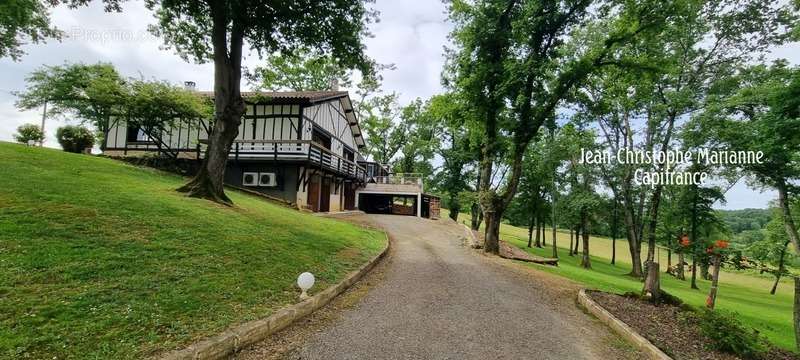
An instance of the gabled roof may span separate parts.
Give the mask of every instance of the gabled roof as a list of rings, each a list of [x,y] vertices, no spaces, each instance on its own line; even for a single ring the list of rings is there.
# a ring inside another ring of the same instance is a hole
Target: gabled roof
[[[362,149],[366,144],[355,113],[352,102],[347,91],[262,91],[249,91],[247,92],[242,92],[242,97],[249,99],[257,98],[259,103],[272,104],[292,104],[311,105],[327,101],[338,99],[345,113],[346,120],[350,128],[357,146]],[[214,91],[198,91],[201,95],[213,97]]]
[[[243,98],[262,98],[265,102],[272,103],[300,103],[311,104],[338,98],[349,97],[348,91],[245,91],[241,93]],[[213,97],[214,91],[200,91],[199,93],[206,96]]]

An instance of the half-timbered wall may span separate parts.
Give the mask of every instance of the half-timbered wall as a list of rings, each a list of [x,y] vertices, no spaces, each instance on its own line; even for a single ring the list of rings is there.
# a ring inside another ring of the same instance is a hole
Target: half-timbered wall
[[[251,105],[247,105],[247,109],[239,129],[237,140],[248,140],[252,139],[269,140],[293,140],[301,138],[300,129],[300,109],[299,105]]]
[[[161,139],[167,147],[173,150],[189,151],[195,149],[199,139],[208,137],[203,125],[198,122],[190,122],[182,120],[176,120],[176,126],[167,131],[162,132]],[[131,143],[127,142],[128,128],[126,122],[121,119],[113,119],[106,141],[106,149],[117,149],[126,148],[134,150],[157,150],[158,148],[155,142],[143,141],[139,141]]]
[[[339,99],[329,101],[304,108],[303,114],[303,118],[309,122],[304,130],[303,139],[311,139],[311,127],[311,122],[332,136],[331,151],[338,155],[343,155],[343,145],[348,147],[351,151],[356,152],[358,148],[355,143],[350,125],[349,125]]]
[[[306,107],[295,104],[272,105],[256,104],[248,104],[240,126],[237,140],[292,140],[296,139],[311,140],[312,128],[315,126],[331,136],[331,152],[343,156],[345,147],[356,153],[359,152],[339,98],[324,102]],[[181,121],[179,126],[163,133],[160,137],[170,150],[194,152],[200,140],[208,139],[208,132],[203,123],[190,126],[188,122]],[[126,142],[127,128],[125,120],[113,121],[107,139],[106,148],[110,150],[118,149],[137,150],[158,150],[156,143],[140,141],[134,142]],[[247,142],[240,145],[243,150],[247,150]]]

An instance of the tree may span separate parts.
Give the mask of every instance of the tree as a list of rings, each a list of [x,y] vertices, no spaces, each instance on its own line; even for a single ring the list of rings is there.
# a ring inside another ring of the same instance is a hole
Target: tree
[[[794,263],[797,255],[787,252],[790,241],[786,232],[781,210],[774,207],[772,219],[767,223],[765,231],[766,235],[763,239],[748,244],[744,251],[750,259],[754,260],[760,263],[761,271],[766,271],[770,273],[775,277],[775,281],[770,291],[773,296],[776,293],[777,287],[782,276],[790,274],[785,265]]]
[[[332,85],[347,87],[353,86],[352,71],[345,68],[332,58],[313,50],[303,49],[288,54],[279,52],[267,55],[264,60],[264,65],[258,66],[246,75],[249,80],[257,89],[271,91],[289,90],[294,91],[310,91],[331,90]]]
[[[104,135],[109,131],[110,120],[114,115],[119,113],[119,109],[123,102],[125,82],[113,65],[106,63],[100,63],[89,65],[80,63],[51,66],[44,66],[34,71],[26,78],[27,88],[24,92],[15,93],[19,98],[15,105],[22,110],[28,110],[44,106],[48,107],[46,116],[54,116],[75,119],[84,124],[89,124],[99,131]]]
[[[148,81],[141,79],[123,79],[111,64],[103,63],[88,65],[79,63],[56,66],[46,66],[35,71],[27,78],[28,86],[25,92],[18,93],[17,108],[30,109],[48,104],[47,115],[75,119],[96,129],[103,136],[107,135],[112,120],[127,121],[130,125],[141,128],[156,144],[163,153],[176,156],[160,139],[161,133],[168,130],[179,120],[189,122],[190,126],[200,119],[208,119],[211,113],[210,104],[198,94],[162,81]]]
[[[366,1],[311,0],[287,2],[220,0],[196,1],[146,0],[146,6],[155,11],[159,23],[151,27],[151,31],[164,39],[165,45],[176,50],[184,59],[203,63],[214,62],[214,121],[209,133],[208,146],[201,167],[193,179],[178,190],[191,196],[205,198],[225,204],[233,204],[223,191],[223,180],[230,147],[237,133],[246,106],[241,94],[242,60],[245,43],[259,55],[279,52],[287,54],[300,49],[314,48],[323,54],[332,56],[344,68],[358,67],[364,73],[371,73],[371,63],[364,54],[363,38],[367,35],[366,25],[375,14],[366,7]],[[73,0],[82,4],[86,0]]]
[[[362,127],[367,145],[364,152],[373,161],[386,165],[391,161],[408,140],[408,123],[396,121],[400,113],[397,93],[391,94],[372,97],[363,102],[361,106],[360,116]]]
[[[800,131],[800,69],[788,67],[783,60],[770,66],[760,65],[744,68],[735,76],[716,83],[714,96],[708,98],[707,109],[693,124],[692,131],[698,134],[707,134],[709,147],[744,151],[763,152],[762,161],[733,165],[734,168],[751,176],[756,183],[778,190],[778,207],[782,211],[785,231],[796,252],[800,254],[800,237],[790,207],[797,190],[791,183],[800,177],[800,137],[796,136]],[[800,278],[795,278],[794,324],[796,339],[800,345]]]
[[[521,176],[523,156],[531,140],[535,138],[542,124],[554,117],[556,107],[569,97],[570,92],[590,74],[603,66],[612,64],[614,51],[641,33],[658,29],[664,17],[671,13],[660,2],[626,3],[620,4],[612,19],[604,19],[604,26],[614,30],[607,36],[596,37],[596,33],[579,34],[589,16],[591,1],[559,2],[508,1],[489,0],[470,3],[456,0],[450,8],[450,16],[456,26],[452,36],[459,50],[451,53],[450,61],[456,72],[454,86],[463,91],[476,114],[476,121],[471,127],[481,135],[482,145],[480,160],[480,201],[486,221],[485,251],[498,253],[500,219],[513,198]],[[492,177],[502,143],[501,137],[509,138],[508,178],[494,183]],[[580,35],[581,44],[566,50],[565,42]],[[495,187],[496,183],[502,183],[502,190]],[[605,16],[612,13],[601,11]]]
[[[86,148],[90,148],[95,142],[95,136],[88,128],[81,126],[68,125],[63,127],[57,128],[56,137],[59,143],[62,147],[64,151],[75,153],[82,153]]]
[[[593,80],[601,85],[586,92],[591,103],[590,110],[600,118],[608,148],[632,149],[636,146],[645,151],[660,151],[671,147],[681,120],[702,109],[704,99],[707,95],[708,83],[729,75],[735,67],[753,59],[773,45],[783,43],[787,37],[786,27],[794,18],[788,6],[772,0],[747,0],[735,1],[716,0],[712,1],[692,1],[676,4],[672,18],[658,35],[653,37],[642,36],[640,41],[629,47],[624,60],[630,67],[641,71],[621,72],[614,68],[608,68]],[[647,261],[654,261],[657,229],[663,185],[658,184],[651,189],[637,189],[630,184],[633,173],[640,165],[615,166],[605,173],[606,183],[621,201],[633,265],[631,275],[641,276],[641,243],[647,235]],[[648,171],[664,172],[669,165],[664,162],[647,166]],[[640,133],[631,125],[639,120],[645,125]]]
[[[46,5],[40,0],[7,0],[0,3],[0,58],[8,57],[17,62],[25,54],[21,47],[29,43],[40,43],[49,38],[60,40],[63,33],[51,25]]]
[[[170,131],[179,124],[199,129],[199,120],[209,118],[212,112],[211,105],[208,100],[193,92],[177,86],[161,81],[149,81],[132,79],[126,83],[124,96],[122,96],[122,102],[119,106],[119,116],[125,119],[129,126],[139,128],[153,140],[160,151],[177,159],[178,153],[170,149],[168,145],[161,140],[161,134]]]
[[[435,124],[439,124],[438,129],[434,135],[438,140],[435,151],[441,158],[443,163],[440,170],[437,174],[436,189],[448,195],[447,207],[450,212],[450,218],[457,222],[462,203],[461,194],[468,189],[468,181],[470,177],[468,166],[473,160],[472,142],[465,127],[466,119],[469,115],[468,108],[461,98],[455,93],[446,93],[441,95],[436,95],[429,100],[426,107],[429,119]]]
[[[406,130],[406,139],[399,151],[399,157],[396,162],[395,167],[396,172],[403,173],[419,173],[427,185],[434,171],[431,161],[439,144],[439,135],[441,126],[426,110],[428,104],[418,98],[400,109],[399,121]]]
[[[18,143],[28,144],[29,142],[40,143],[45,140],[45,135],[39,126],[34,124],[22,124],[17,129],[17,133],[12,136]]]

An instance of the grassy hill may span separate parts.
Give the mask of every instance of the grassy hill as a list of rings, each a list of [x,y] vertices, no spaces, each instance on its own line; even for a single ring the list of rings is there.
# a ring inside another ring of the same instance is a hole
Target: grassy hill
[[[178,176],[127,165],[113,160],[0,142],[0,358],[141,358],[186,344],[197,338],[216,333],[233,324],[267,316],[276,309],[296,301],[295,278],[300,272],[311,271],[318,277],[313,293],[335,282],[382,249],[385,239],[382,233],[303,213],[235,192],[228,192],[237,207],[229,208],[203,200],[187,198],[173,190],[186,181]]]
[[[734,312],[738,314],[737,318],[745,324],[756,329],[776,345],[789,350],[796,351],[792,321],[793,297],[793,282],[790,278],[782,280],[775,295],[768,294],[775,279],[770,276],[759,276],[752,273],[723,271],[720,276],[720,282],[716,304],[716,308]],[[556,235],[560,261],[558,267],[526,263],[530,266],[565,277],[584,284],[588,287],[616,293],[639,292],[643,286],[642,281],[626,275],[631,269],[630,253],[626,239],[618,239],[616,246],[616,265],[610,265],[612,242],[609,238],[590,236],[591,271],[580,267],[580,256],[568,256],[569,232],[558,231]],[[660,250],[657,254],[662,271],[661,284],[666,291],[680,298],[685,302],[696,307],[704,307],[711,281],[701,280],[698,273],[698,290],[692,290],[689,285],[690,269],[686,269],[687,281],[682,281],[662,272],[666,270],[667,258],[667,251]],[[539,256],[552,257],[551,232],[547,229],[547,246],[543,248],[527,248],[527,229],[501,224],[501,239]],[[460,214],[459,222],[469,222],[469,214]],[[646,257],[646,245],[641,256]],[[673,264],[677,262],[677,256],[673,256]]]

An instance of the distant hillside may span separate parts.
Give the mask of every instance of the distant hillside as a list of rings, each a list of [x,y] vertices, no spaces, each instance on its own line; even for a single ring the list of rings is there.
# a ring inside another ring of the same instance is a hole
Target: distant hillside
[[[170,174],[136,167],[108,159],[0,142],[0,359],[42,359],[87,358],[110,359],[145,358],[163,350],[175,348],[206,335],[218,333],[230,325],[270,315],[275,309],[296,301],[298,293],[293,282],[302,271],[311,271],[319,280],[311,292],[317,292],[335,282],[382,249],[385,239],[383,234],[349,224],[306,214],[236,192],[228,192],[237,206],[231,208],[184,196],[174,191],[186,179]]]
[[[737,234],[747,230],[757,230],[763,228],[770,219],[771,214],[769,209],[757,209],[747,208],[749,209],[731,210],[716,210],[732,232],[733,234]]]

